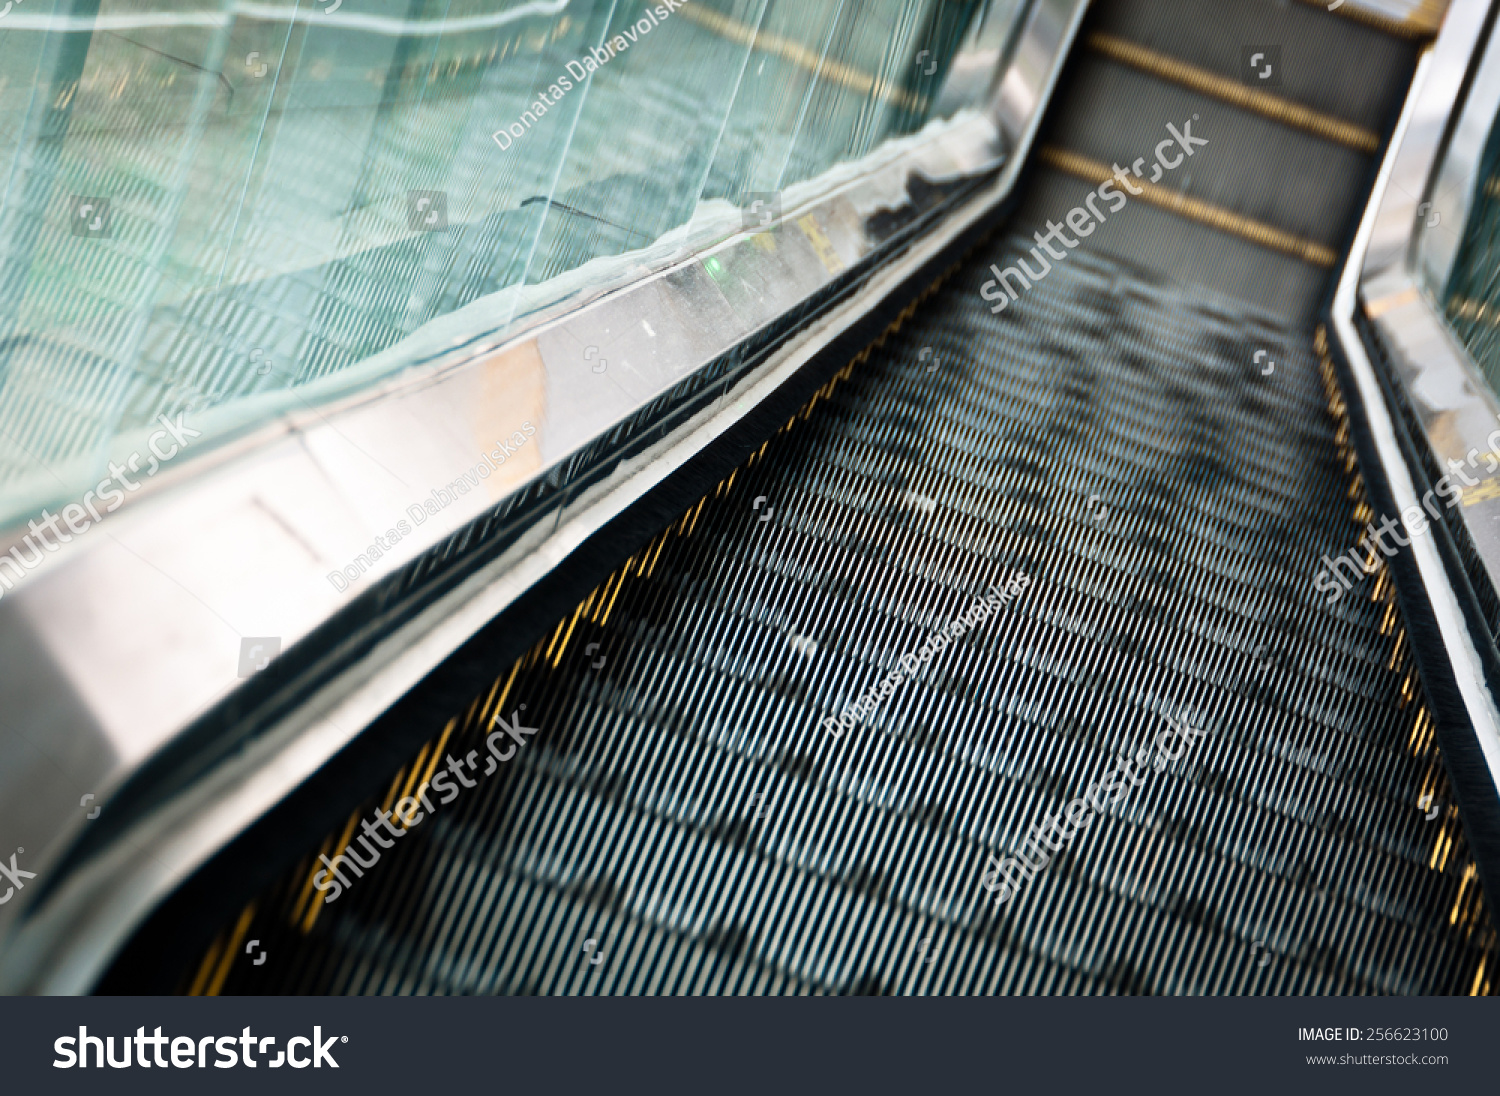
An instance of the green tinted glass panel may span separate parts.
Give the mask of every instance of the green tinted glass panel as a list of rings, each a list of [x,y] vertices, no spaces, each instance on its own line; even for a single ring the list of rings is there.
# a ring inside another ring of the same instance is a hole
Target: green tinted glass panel
[[[1469,212],[1444,294],[1444,309],[1449,323],[1485,375],[1493,392],[1500,392],[1500,125],[1489,134],[1479,167]]]
[[[978,0],[664,0],[656,4],[627,0],[245,0],[239,3],[15,0],[0,17],[0,139],[5,171],[0,288],[0,505],[8,526],[99,478],[111,457],[164,413],[213,432],[258,422],[319,396],[317,382],[338,377],[437,319],[493,295],[502,322],[529,305],[524,291],[595,260],[629,253],[689,224],[706,202],[747,207],[925,125],[954,54],[990,11]]]

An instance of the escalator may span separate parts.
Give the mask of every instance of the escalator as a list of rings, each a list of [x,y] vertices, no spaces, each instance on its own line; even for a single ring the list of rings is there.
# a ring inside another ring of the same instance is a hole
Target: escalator
[[[731,474],[650,536],[564,616],[540,623],[520,660],[495,659],[488,686],[455,710],[429,712],[422,749],[366,788],[317,847],[292,849],[259,892],[165,904],[114,964],[102,992],[159,988],[197,994],[1489,993],[1498,948],[1390,575],[1382,563],[1340,595],[1313,580],[1323,561],[1351,550],[1370,519],[1321,314],[1409,84],[1420,41],[1309,4],[1241,0],[1212,7],[1179,0],[1102,0],[1086,21],[1015,208],[1002,229],[970,252]],[[1070,802],[1086,804],[1109,768],[1143,757],[1116,798],[1031,841],[1024,878],[995,869]],[[1184,729],[1183,750],[1149,764],[1164,732]]]

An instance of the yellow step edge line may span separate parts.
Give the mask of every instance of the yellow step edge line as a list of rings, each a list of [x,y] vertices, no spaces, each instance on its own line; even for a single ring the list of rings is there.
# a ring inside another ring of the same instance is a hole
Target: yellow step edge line
[[[1408,742],[1408,749],[1414,753],[1417,749],[1417,744],[1420,740],[1421,734],[1426,717],[1426,711],[1425,706],[1418,711],[1413,723]]]
[[[422,779],[422,783],[429,783],[437,767],[439,759],[449,738],[457,725],[457,718],[450,718],[435,745],[434,751]]]
[[[237,922],[211,982],[203,995],[207,996],[218,996],[255,914],[256,903],[253,899],[243,910]]]
[[[1131,185],[1141,188],[1143,193],[1130,196],[1197,222],[1321,267],[1333,267],[1337,257],[1333,250],[1324,245],[1275,227],[1261,223],[1174,190],[1130,177]],[[1113,179],[1113,172],[1108,165],[1065,149],[1046,147],[1039,154],[1042,163],[1096,184]]]
[[[427,753],[432,744],[429,742],[423,746],[412,766],[410,776],[395,799],[395,805],[399,808],[399,803],[409,797],[413,788],[418,785],[423,765],[428,759]],[[398,815],[393,814],[392,816],[400,825],[404,831],[409,828]]]
[[[321,855],[325,855],[330,851],[329,842],[333,839],[333,835],[327,835],[319,846],[313,855],[313,870],[308,871],[304,883],[288,918],[288,923],[295,927],[300,923],[307,903],[313,892],[313,880],[316,874],[316,867],[320,862],[317,858]]]
[[[1459,917],[1467,889],[1476,872],[1476,865],[1471,862],[1465,866],[1449,917],[1450,925],[1457,925]]]
[[[1289,100],[1245,85],[1236,80],[1206,70],[1132,42],[1103,32],[1094,32],[1088,39],[1089,47],[1104,56],[1158,78],[1193,90],[1310,134],[1367,153],[1376,152],[1380,143],[1379,135],[1360,126],[1311,109]]]
[[[626,572],[622,570],[617,572],[618,582],[609,598],[602,617],[599,622],[601,627],[606,626],[616,600],[620,591],[625,584]],[[611,581],[617,576],[612,575]]]
[[[335,851],[329,860],[335,863],[347,848],[359,819],[359,812],[357,808],[351,815],[343,832],[335,844]],[[303,936],[310,933],[325,902],[313,900],[309,905],[300,929]],[[314,862],[309,872],[309,880],[314,879],[323,863],[319,860]]]
[[[1444,870],[1451,850],[1452,840],[1448,824],[1448,819],[1445,817],[1440,824],[1429,863],[1429,868],[1440,871]]]
[[[1387,669],[1394,670],[1402,654],[1404,644],[1406,637],[1406,633],[1404,627],[1398,631],[1395,643],[1394,643],[1390,659],[1387,664]]]
[[[698,519],[709,497],[705,495],[699,502],[697,506],[693,512],[691,525],[688,530],[688,536],[691,537],[695,530]]]
[[[494,717],[498,712],[497,694],[501,691],[504,682],[498,676],[493,682],[487,694],[483,696],[478,708],[479,717],[478,724],[482,727],[488,728],[493,722]],[[466,721],[464,726],[465,732],[473,725],[471,721]]]
[[[595,592],[598,596],[594,607],[590,614],[590,620],[597,625],[608,601],[609,589],[615,578],[616,572],[611,572]]]
[[[503,687],[495,704],[494,710],[497,714],[503,707],[508,697],[521,669],[521,664],[519,659],[512,667]]]
[[[186,996],[201,996],[210,973],[214,968],[219,954],[219,950],[225,943],[224,934],[222,930],[209,947],[187,992]]]
[[[586,603],[579,603],[568,623],[566,632],[563,636],[562,642],[557,651],[556,656],[552,661],[552,668],[557,669],[566,651],[578,621],[583,614]]]
[[[565,628],[567,627],[568,621],[567,616],[559,620],[543,657],[543,661],[551,661],[553,652],[562,636]]]
[[[649,578],[654,574],[654,569],[668,543],[668,538],[667,534],[670,530],[670,527],[659,539],[659,544],[644,577]]]

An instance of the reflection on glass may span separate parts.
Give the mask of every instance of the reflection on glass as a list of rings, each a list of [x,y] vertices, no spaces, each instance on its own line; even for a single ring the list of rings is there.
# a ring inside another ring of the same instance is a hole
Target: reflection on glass
[[[370,358],[436,318],[507,288],[535,286],[592,260],[640,249],[686,223],[709,200],[745,207],[924,125],[956,51],[984,14],[981,0],[510,0],[163,0],[28,0],[0,17],[0,136],[6,157],[0,290],[0,501],[7,527],[90,483],[163,412],[210,429],[258,421],[299,403],[303,387]],[[522,302],[513,291],[499,307],[502,323]]]

